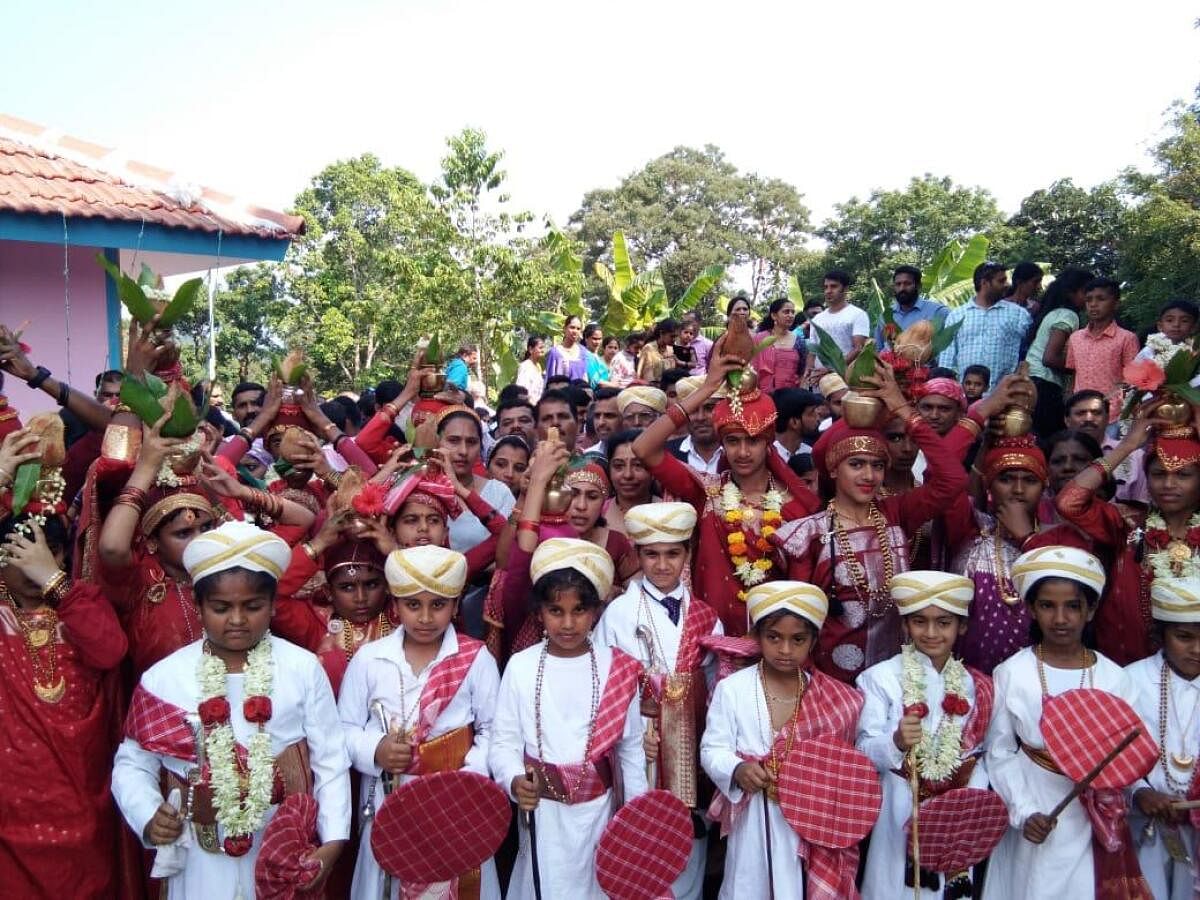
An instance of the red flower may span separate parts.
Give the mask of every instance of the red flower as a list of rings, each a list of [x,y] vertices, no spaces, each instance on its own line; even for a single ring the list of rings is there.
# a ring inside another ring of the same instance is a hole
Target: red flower
[[[969,712],[970,706],[966,698],[955,694],[946,694],[942,702],[942,708],[945,714],[962,716]]]
[[[243,714],[246,721],[258,725],[262,725],[269,721],[272,715],[271,699],[267,696],[250,696],[243,701]]]
[[[1161,387],[1165,380],[1165,370],[1151,359],[1135,359],[1124,367],[1122,374],[1122,379],[1133,387],[1146,391],[1154,391]]]
[[[223,848],[226,855],[232,857],[240,857],[248,853],[252,846],[253,840],[252,835],[241,835],[234,837],[235,836],[226,837],[223,842]]]
[[[199,704],[198,711],[202,724],[209,727],[223,724],[229,721],[230,715],[230,707],[226,697],[213,697],[203,701]]]
[[[379,483],[367,483],[361,488],[359,493],[353,498],[351,502],[354,509],[359,515],[366,517],[382,516],[384,512],[384,501],[387,495],[387,489]]]
[[[1165,529],[1150,528],[1145,530],[1144,539],[1147,546],[1151,549],[1163,549],[1168,545],[1171,539],[1169,532]]]
[[[903,712],[905,716],[914,716],[921,720],[928,715],[929,709],[927,705],[923,702],[919,702],[905,706]]]

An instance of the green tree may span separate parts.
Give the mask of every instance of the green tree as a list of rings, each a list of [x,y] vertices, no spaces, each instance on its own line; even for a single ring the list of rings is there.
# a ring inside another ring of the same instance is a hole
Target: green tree
[[[294,244],[287,265],[287,287],[292,303],[283,323],[288,345],[306,349],[324,387],[358,387],[396,371],[401,357],[407,356],[419,335],[447,328],[454,312],[440,290],[458,280],[458,264],[448,251],[455,236],[453,226],[416,177],[402,168],[385,168],[375,156],[368,154],[327,166],[297,198],[296,212],[305,218],[306,233]]]
[[[1126,210],[1116,182],[1108,182],[1089,189],[1080,188],[1068,178],[1056,181],[1048,188],[1035,191],[1023,200],[1018,211],[1007,223],[1015,232],[1015,240],[1003,261],[1013,263],[1024,259],[1047,262],[1054,272],[1070,266],[1078,266],[1105,276],[1114,276],[1119,264],[1119,249]]]
[[[1200,298],[1200,126],[1194,109],[1178,108],[1173,115],[1169,133],[1154,149],[1155,170],[1151,173],[1126,172],[1126,180],[1133,202],[1125,218],[1125,227],[1121,245],[1120,277],[1128,284],[1127,296],[1123,301],[1123,312],[1135,325],[1146,325],[1153,321],[1160,306],[1173,298]]]
[[[809,231],[809,213],[798,190],[784,182],[739,172],[718,147],[707,145],[701,150],[680,146],[623,179],[616,188],[590,191],[568,222],[583,247],[584,272],[593,273],[596,261],[612,266],[611,237],[617,230],[623,233],[638,268],[657,272],[668,297],[682,297],[695,279],[714,266],[753,265],[757,291],[782,284],[782,273],[802,251]],[[600,309],[605,301],[606,287],[595,278],[589,282],[588,297]],[[700,307],[701,313],[711,311],[715,290]]]
[[[849,270],[860,286],[874,278],[881,284],[890,281],[891,269],[902,263],[917,264],[930,261],[953,240],[965,240],[982,231],[994,239],[1003,229],[1003,217],[992,194],[983,188],[958,186],[949,178],[928,174],[911,180],[903,190],[875,190],[864,200],[854,197],[835,206],[836,214],[816,231],[827,243],[826,264]]]

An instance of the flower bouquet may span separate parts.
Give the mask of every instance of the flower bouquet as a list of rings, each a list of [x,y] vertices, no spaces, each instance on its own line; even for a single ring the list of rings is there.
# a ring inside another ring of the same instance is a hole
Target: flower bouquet
[[[1191,384],[1200,369],[1200,354],[1193,343],[1175,344],[1158,335],[1153,335],[1146,345],[1152,349],[1152,357],[1136,359],[1125,366],[1122,373],[1122,380],[1132,388],[1122,415],[1128,418],[1146,393],[1152,394],[1151,399],[1158,402],[1155,412],[1156,417],[1180,425],[1188,425],[1192,419],[1192,406],[1200,404],[1200,390]]]

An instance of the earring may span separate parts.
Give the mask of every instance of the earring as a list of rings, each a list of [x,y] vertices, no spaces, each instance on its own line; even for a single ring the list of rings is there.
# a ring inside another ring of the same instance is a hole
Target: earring
[[[152,555],[156,555],[159,549],[158,544],[156,540],[151,539],[147,541],[146,546],[147,552]]]

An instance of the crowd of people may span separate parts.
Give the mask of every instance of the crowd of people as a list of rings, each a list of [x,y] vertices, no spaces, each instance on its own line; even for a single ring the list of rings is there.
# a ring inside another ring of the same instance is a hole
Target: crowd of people
[[[1120,285],[1068,268],[1045,287],[1039,266],[979,265],[974,298],[952,309],[922,295],[918,268],[896,269],[890,311],[876,324],[852,301],[849,275],[831,270],[814,304],[729,302],[725,335],[714,343],[694,315],[619,337],[569,316],[560,339],[532,335],[514,380],[490,406],[476,374],[478,349],[465,344],[445,366],[427,366],[419,349],[407,379],[323,399],[302,367],[277,371],[267,384],[187,385],[169,329],[132,323],[124,368],[99,374],[91,390],[58,381],[11,329],[0,325],[0,371],[47,395],[50,412],[14,409],[0,396],[0,893],[13,897],[146,898],[354,897],[681,898],[1193,898],[1200,880],[1195,814],[1200,816],[1200,408],[1188,403],[1200,310],[1188,299],[1167,304],[1144,340],[1119,325]],[[169,392],[149,414],[127,388],[154,375]],[[1114,750],[1084,779],[1063,746]],[[832,340],[845,364],[873,352],[874,370],[856,378],[817,349]],[[414,860],[412,848],[447,822],[459,830]],[[193,396],[199,425],[179,428],[178,404]],[[1124,750],[1117,722],[1138,723]],[[733,351],[746,333],[760,352]],[[497,820],[487,790],[505,795]]]

